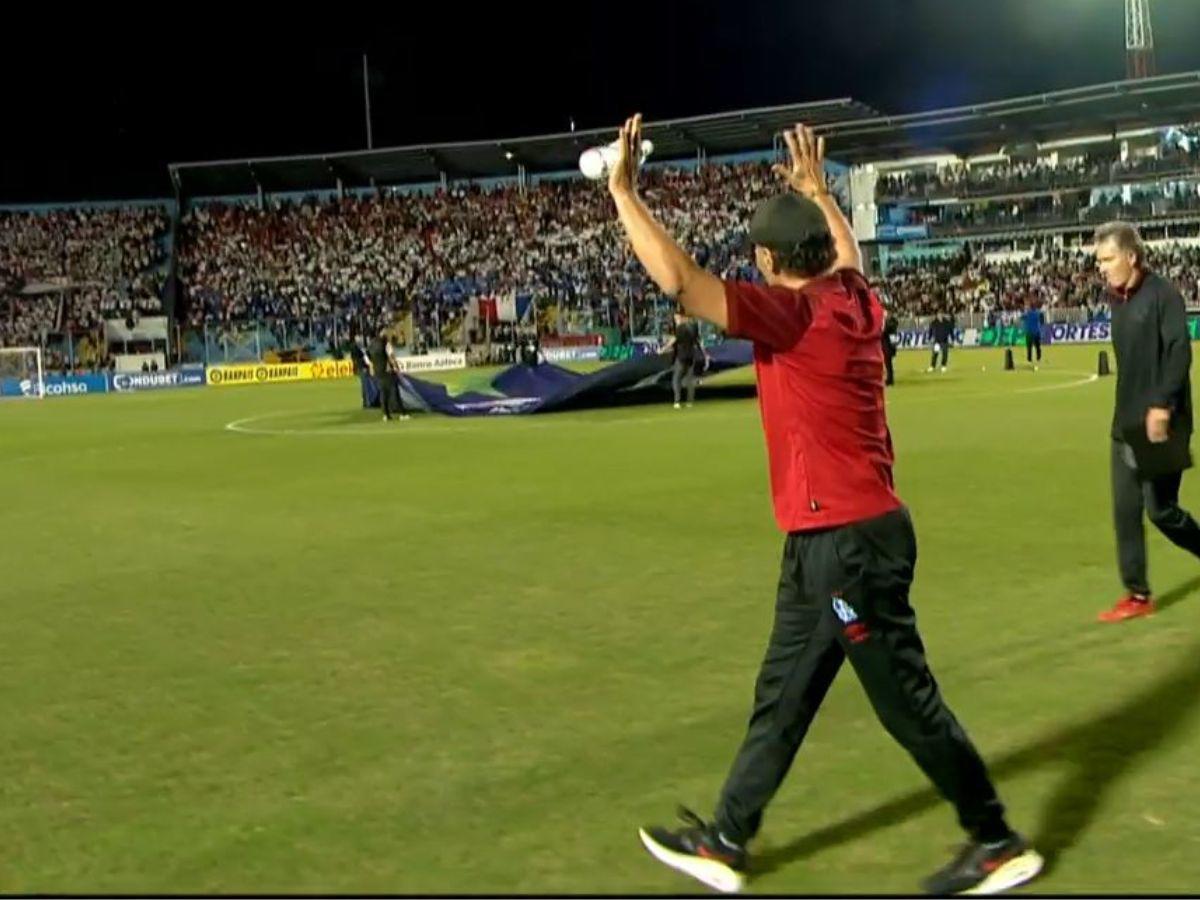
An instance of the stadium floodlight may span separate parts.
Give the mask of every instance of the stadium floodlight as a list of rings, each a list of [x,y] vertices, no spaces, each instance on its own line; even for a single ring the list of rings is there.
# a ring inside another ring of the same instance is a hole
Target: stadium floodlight
[[[1156,74],[1155,52],[1149,0],[1125,0],[1125,15],[1127,74],[1128,79],[1137,79],[1150,77]]]
[[[0,347],[0,386],[12,380],[17,386],[17,391],[11,392],[0,391],[0,395],[16,396],[40,399],[45,396],[45,376],[41,349],[37,347]]]

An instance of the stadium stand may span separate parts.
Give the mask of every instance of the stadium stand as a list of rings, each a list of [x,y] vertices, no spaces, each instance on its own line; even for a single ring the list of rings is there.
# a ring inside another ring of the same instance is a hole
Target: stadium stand
[[[44,345],[51,368],[80,364],[75,344],[85,342],[88,364],[101,365],[99,327],[105,319],[127,319],[168,309],[182,332],[218,335],[221,346],[248,324],[257,330],[252,355],[306,341],[327,344],[382,321],[408,317],[410,347],[479,342],[472,302],[516,296],[557,311],[543,330],[611,328],[622,338],[656,331],[662,321],[651,286],[618,238],[603,187],[569,175],[580,148],[608,139],[608,131],[313,157],[172,165],[178,195],[160,205],[0,212],[0,343]],[[1200,72],[949,110],[891,118],[847,99],[661,123],[647,129],[668,162],[647,169],[642,191],[700,263],[723,276],[754,277],[740,240],[753,205],[778,188],[769,166],[779,153],[778,133],[790,120],[812,120],[828,138],[830,159],[852,165],[833,173],[840,197],[872,251],[875,280],[899,316],[920,317],[941,309],[985,317],[1020,308],[1030,297],[1048,308],[1090,311],[1098,304],[1091,262],[1080,248],[1096,224],[1118,217],[1137,221],[1159,245],[1154,261],[1178,280],[1192,305],[1200,302],[1200,135],[1183,114],[1200,100]],[[909,229],[901,241],[889,238],[888,229]]]

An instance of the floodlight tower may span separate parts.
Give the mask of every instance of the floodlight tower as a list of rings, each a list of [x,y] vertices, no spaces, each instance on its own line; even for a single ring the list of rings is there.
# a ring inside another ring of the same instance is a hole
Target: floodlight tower
[[[1125,0],[1125,18],[1127,78],[1136,79],[1150,77],[1156,74],[1154,47],[1150,11],[1150,0]]]

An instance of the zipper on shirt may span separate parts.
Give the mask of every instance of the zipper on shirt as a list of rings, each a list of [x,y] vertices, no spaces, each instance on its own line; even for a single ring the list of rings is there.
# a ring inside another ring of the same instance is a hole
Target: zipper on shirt
[[[805,496],[810,512],[816,512],[820,511],[820,504],[813,495],[809,478],[805,454],[798,448],[795,452],[795,459],[798,467]]]

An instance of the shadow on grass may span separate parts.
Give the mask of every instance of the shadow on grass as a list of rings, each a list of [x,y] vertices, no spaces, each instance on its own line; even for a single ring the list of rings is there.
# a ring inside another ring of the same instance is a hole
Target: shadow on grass
[[[1172,734],[1180,730],[1200,708],[1200,643],[1189,646],[1174,669],[1129,699],[1088,721],[1056,730],[1028,745],[988,762],[995,780],[1051,765],[1063,767],[1063,778],[1046,799],[1035,831],[1025,831],[1046,859],[1048,872],[1063,853],[1072,848],[1098,815],[1108,794],[1119,782],[1145,764]],[[755,860],[755,874],[761,874],[900,823],[944,802],[931,788],[901,796],[803,836],[786,845],[767,850]],[[1165,595],[1174,602],[1200,585],[1200,578],[1183,583]],[[1018,822],[1013,825],[1022,830],[1030,826]]]
[[[1156,599],[1158,609],[1163,610],[1174,605],[1187,597],[1200,588],[1200,574],[1178,585]]]

